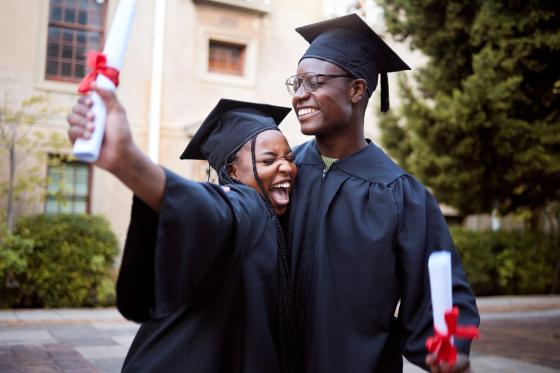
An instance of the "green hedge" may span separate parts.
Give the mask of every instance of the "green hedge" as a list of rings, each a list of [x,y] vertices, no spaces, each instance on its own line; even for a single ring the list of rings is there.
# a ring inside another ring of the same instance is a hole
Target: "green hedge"
[[[15,234],[9,239],[3,239],[0,248],[10,260],[0,275],[1,284],[3,292],[9,295],[10,306],[21,307],[73,307],[113,305],[115,298],[113,271],[113,262],[119,251],[118,242],[107,221],[100,216],[78,215],[34,215],[22,219],[18,222]]]
[[[550,293],[554,277],[559,275],[554,271],[560,252],[558,239],[539,233],[527,231],[514,231],[510,232],[502,231],[468,231],[458,227],[452,227],[451,232],[456,246],[460,255],[471,286],[476,295],[538,294]]]

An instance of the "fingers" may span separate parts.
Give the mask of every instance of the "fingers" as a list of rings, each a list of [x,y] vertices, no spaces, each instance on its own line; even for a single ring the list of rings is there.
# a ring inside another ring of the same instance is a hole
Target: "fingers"
[[[470,368],[470,362],[469,357],[465,354],[461,354],[461,353],[457,355],[457,359],[455,364],[451,372],[455,372],[459,373],[459,372],[463,373],[467,373],[472,372]]]
[[[116,109],[120,109],[121,107],[120,103],[114,91],[107,89],[105,89],[101,88],[94,83],[91,86],[93,91],[95,91],[103,100],[107,108],[107,111],[115,110]]]
[[[428,367],[429,368],[431,373],[440,373],[442,372],[436,360],[436,356],[433,354],[428,354],[426,357],[425,362]]]
[[[79,100],[78,98],[78,103],[86,106],[90,108],[92,107],[93,103],[91,98],[90,95],[82,95],[84,96],[80,96]]]
[[[67,120],[70,126],[68,130],[68,136],[73,144],[78,138],[89,139],[93,131],[94,126],[93,121],[86,120],[83,116],[72,113],[68,115]]]
[[[449,364],[445,362],[437,362],[435,354],[430,354],[426,356],[425,362],[432,373],[472,373],[470,366],[470,361],[467,355],[463,354],[458,354],[455,364]]]
[[[72,108],[72,112],[67,117],[67,121],[70,126],[68,130],[68,137],[73,144],[78,138],[82,138],[86,139],[90,138],[94,127],[93,120],[94,122],[94,116],[90,109],[91,109],[92,103],[91,98],[82,95],[78,101],[78,103]]]

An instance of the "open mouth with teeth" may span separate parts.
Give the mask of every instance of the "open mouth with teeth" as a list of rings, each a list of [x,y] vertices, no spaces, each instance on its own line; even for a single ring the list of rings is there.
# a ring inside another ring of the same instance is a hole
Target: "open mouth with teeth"
[[[277,207],[285,206],[289,204],[289,194],[291,186],[291,182],[287,181],[282,182],[272,185],[269,189],[269,197],[273,205]]]
[[[299,119],[304,118],[310,116],[314,114],[319,111],[315,108],[311,107],[305,107],[297,110],[297,114]]]

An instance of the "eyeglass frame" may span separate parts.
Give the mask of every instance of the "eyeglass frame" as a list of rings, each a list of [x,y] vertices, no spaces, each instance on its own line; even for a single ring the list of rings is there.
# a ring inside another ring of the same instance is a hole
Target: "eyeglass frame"
[[[354,75],[348,74],[341,75],[329,74],[323,74],[311,72],[307,72],[305,73],[297,74],[289,77],[286,79],[285,84],[289,94],[292,96],[294,96],[302,85],[306,92],[312,92],[318,89],[321,83],[319,81],[319,77],[323,77],[336,78],[340,77],[358,79]],[[293,80],[302,75],[315,77],[315,88],[311,89],[305,84],[303,79],[297,79],[302,82],[297,86],[297,90],[294,85],[294,84],[289,81]]]

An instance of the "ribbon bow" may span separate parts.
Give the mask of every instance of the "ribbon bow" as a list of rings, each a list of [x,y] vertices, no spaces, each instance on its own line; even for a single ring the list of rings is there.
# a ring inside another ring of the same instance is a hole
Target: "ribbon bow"
[[[99,74],[102,74],[108,78],[113,82],[116,87],[119,83],[119,71],[113,67],[107,66],[107,60],[106,56],[102,53],[95,51],[88,51],[87,64],[92,70],[83,78],[78,87],[78,93],[85,94],[91,91],[91,85],[96,79]]]
[[[426,347],[430,353],[435,353],[437,362],[444,361],[450,364],[455,364],[457,353],[456,347],[452,343],[452,337],[454,336],[461,339],[469,339],[478,338],[479,334],[478,329],[473,326],[457,326],[459,311],[457,307],[453,307],[453,309],[446,312],[444,316],[448,331],[447,334],[442,333],[435,328],[435,335],[426,339]]]

